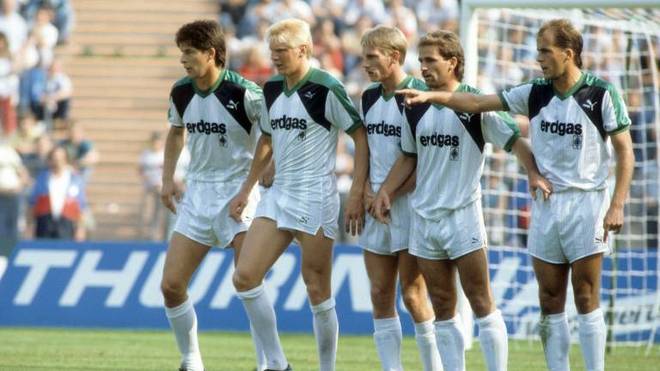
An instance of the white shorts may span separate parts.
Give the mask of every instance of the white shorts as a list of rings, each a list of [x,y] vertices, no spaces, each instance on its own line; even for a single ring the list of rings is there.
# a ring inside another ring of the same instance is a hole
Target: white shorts
[[[603,226],[603,220],[609,204],[609,191],[605,190],[592,191],[570,190],[553,193],[546,202],[540,197],[533,201],[532,205],[530,229],[528,239],[528,249],[531,256],[550,263],[559,264],[572,263],[577,260],[593,254],[610,252],[609,245],[603,242],[604,231]]]
[[[325,236],[334,240],[338,232],[338,219],[340,202],[338,193],[336,189],[320,197],[313,197],[292,192],[285,192],[274,185],[269,188],[263,189],[260,201],[256,209],[255,217],[264,217],[275,221],[278,229],[283,229],[303,232],[314,236],[321,227]]]
[[[366,219],[365,226],[358,240],[358,245],[364,249],[373,253],[381,255],[394,255],[399,251],[408,249],[412,213],[408,193],[396,199],[391,206],[390,213],[390,223],[386,224],[380,223],[370,215],[366,214]]]
[[[243,221],[239,223],[229,216],[229,203],[241,188],[242,181],[229,183],[223,182],[209,182],[189,181],[181,203],[177,205],[177,219],[173,230],[188,238],[207,246],[227,247],[238,233],[247,231],[253,217],[256,205],[259,199],[259,192],[256,186],[250,195],[242,216]]]
[[[453,210],[447,210],[443,216],[436,220],[427,219],[413,211],[410,245],[409,251],[411,255],[431,260],[454,260],[486,246],[487,238],[481,205],[481,199],[477,200],[462,208]]]

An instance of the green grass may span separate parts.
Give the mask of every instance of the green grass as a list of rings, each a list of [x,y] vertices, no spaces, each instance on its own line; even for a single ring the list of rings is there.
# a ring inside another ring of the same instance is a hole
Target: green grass
[[[133,331],[53,329],[0,328],[0,370],[159,370],[177,370],[179,359],[173,335],[165,331]],[[200,336],[200,342],[207,371],[250,371],[254,369],[253,352],[249,333],[203,332]],[[368,336],[342,336],[339,341],[337,371],[354,371],[379,370],[379,365],[372,338]],[[647,356],[644,347],[616,347],[607,355],[606,364],[607,370],[660,370],[660,347],[655,346]],[[306,334],[282,334],[282,341],[288,358],[296,371],[317,370],[316,350],[313,336]],[[509,370],[545,370],[540,341],[510,341]],[[406,336],[403,346],[403,362],[406,370],[421,370],[414,339]],[[484,363],[476,342],[475,347],[466,354],[467,370],[485,370]],[[571,370],[584,370],[578,346],[573,346],[571,353]]]

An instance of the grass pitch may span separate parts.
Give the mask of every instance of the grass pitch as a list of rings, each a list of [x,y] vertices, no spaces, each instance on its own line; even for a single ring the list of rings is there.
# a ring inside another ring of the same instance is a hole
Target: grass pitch
[[[0,328],[0,370],[87,370],[152,370],[156,371],[176,370],[180,361],[173,334],[165,331],[130,331],[108,330],[54,329]],[[216,332],[202,332],[199,337],[206,371],[252,371],[255,367],[251,340],[248,333]],[[337,371],[356,371],[379,370],[379,364],[372,338],[368,336],[356,336],[340,335],[337,362]],[[660,346],[654,346],[647,355],[645,347],[622,347],[612,348],[606,359],[606,369],[611,371],[626,370],[660,370]],[[296,371],[317,370],[317,359],[314,337],[309,334],[281,334],[282,342],[289,360]],[[509,341],[509,371],[545,370],[545,366],[540,341]],[[406,337],[403,344],[403,362],[405,370],[421,370],[414,338]],[[466,353],[467,370],[486,370],[477,342],[473,349]],[[585,370],[578,346],[573,346],[571,353],[571,370]]]

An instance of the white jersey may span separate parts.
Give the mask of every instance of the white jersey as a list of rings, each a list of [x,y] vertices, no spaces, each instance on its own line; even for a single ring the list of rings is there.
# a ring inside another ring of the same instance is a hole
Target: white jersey
[[[215,181],[228,182],[243,180],[248,174],[258,134],[257,126],[264,111],[264,103],[262,91],[257,85],[232,71],[224,70],[215,84],[206,92],[199,91],[195,85],[193,80],[187,77],[180,80],[173,86],[170,97],[169,121],[173,126],[186,128],[187,134],[186,144],[190,153],[190,162],[186,179],[197,181]]]
[[[445,107],[433,104],[420,104],[405,109],[405,123],[402,135],[402,149],[406,155],[417,156],[417,184],[412,196],[411,204],[416,213],[425,218],[438,219],[448,211],[462,208],[479,199],[481,195],[480,179],[485,157],[483,151],[485,142],[490,142],[509,151],[519,135],[519,129],[511,117],[507,114],[499,112],[491,112],[479,114],[472,114],[457,112]],[[479,93],[474,88],[461,84],[456,92]]]
[[[629,129],[630,121],[626,108],[619,94],[613,86],[585,71],[578,82],[566,93],[562,95],[555,92],[551,81],[544,79],[537,79],[500,93],[500,98],[506,110],[528,116],[530,121],[530,133],[532,150],[541,174],[551,182],[555,191],[560,191],[572,188],[589,191],[605,188],[609,170],[608,165],[611,155],[611,149],[607,142],[607,136]]]
[[[379,186],[383,183],[397,159],[401,154],[401,137],[404,117],[403,113],[405,105],[403,95],[384,95],[382,84],[378,83],[372,85],[363,92],[361,99],[361,113],[368,139],[369,151],[369,179],[374,191],[378,190]],[[426,90],[426,85],[421,81],[410,76],[406,76],[396,89],[411,88],[421,90]]]
[[[328,73],[322,70],[311,68],[305,77],[293,87],[287,88],[283,76],[277,75],[271,78],[264,86],[264,93],[268,114],[268,120],[261,119],[261,129],[263,134],[272,136],[273,152],[275,167],[275,175],[273,186],[290,195],[313,195],[324,198],[329,190],[323,184],[334,183],[334,175],[338,128],[350,133],[362,125],[359,115],[351,103],[342,84]]]

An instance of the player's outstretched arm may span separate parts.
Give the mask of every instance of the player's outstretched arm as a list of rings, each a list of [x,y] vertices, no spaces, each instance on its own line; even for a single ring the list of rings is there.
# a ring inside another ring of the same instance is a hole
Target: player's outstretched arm
[[[230,216],[239,223],[241,220],[241,216],[248,202],[249,196],[253,188],[260,176],[271,160],[272,154],[272,144],[271,137],[265,135],[261,135],[258,141],[248,175],[237,195],[231,200],[229,206]]]
[[[364,223],[364,218],[365,210],[363,201],[364,189],[367,178],[369,159],[369,151],[366,132],[363,126],[360,126],[349,134],[352,138],[355,144],[353,180],[352,184],[346,204],[344,219],[345,221],[345,231],[354,235],[361,233]]]
[[[389,212],[394,196],[395,191],[400,188],[410,177],[416,169],[417,162],[417,158],[412,156],[405,155],[399,157],[391,169],[385,181],[381,186],[376,196],[374,203],[374,212],[376,219],[382,223],[389,224]]]
[[[182,127],[171,126],[166,139],[164,154],[164,161],[162,179],[161,201],[168,209],[174,213],[176,213],[176,207],[172,198],[176,199],[176,201],[180,201],[181,197],[181,193],[174,181],[174,175],[178,159],[184,144],[184,128]]]
[[[427,103],[439,104],[450,108],[457,111],[471,113],[478,113],[492,111],[500,111],[505,109],[498,95],[478,95],[470,93],[441,91],[424,91],[413,89],[396,90],[396,94],[401,94],[405,96],[404,100],[406,105],[413,105]]]
[[[518,138],[513,144],[512,149],[518,160],[522,163],[526,170],[528,175],[529,189],[531,195],[534,200],[537,196],[537,192],[541,192],[544,200],[548,200],[552,192],[552,184],[544,177],[540,173],[537,166],[529,144],[525,138]]]
[[[604,241],[607,243],[608,231],[619,232],[624,222],[624,206],[632,178],[634,169],[634,157],[630,132],[626,130],[611,136],[612,144],[616,153],[616,167],[615,174],[616,178],[613,196],[603,222],[604,232]]]

